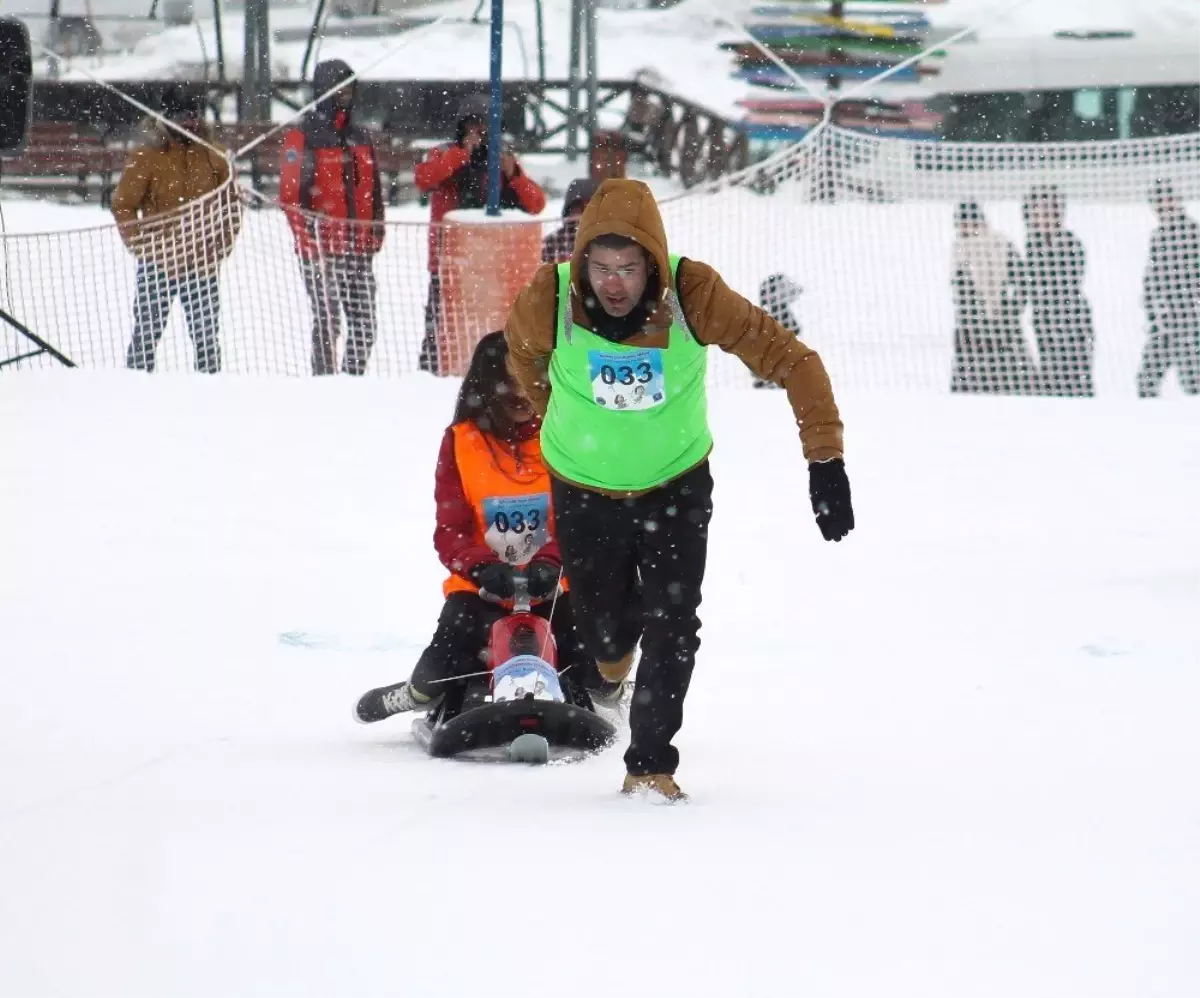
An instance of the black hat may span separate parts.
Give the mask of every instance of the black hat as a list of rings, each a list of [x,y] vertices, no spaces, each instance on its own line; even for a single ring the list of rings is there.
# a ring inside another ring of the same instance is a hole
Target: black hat
[[[460,104],[457,112],[455,142],[461,144],[468,128],[471,124],[487,125],[490,112],[490,99],[483,95],[477,94],[465,98]]]
[[[164,93],[160,105],[160,111],[163,116],[172,119],[203,118],[204,100],[202,95],[198,93],[189,93],[185,88],[178,86],[169,87]]]
[[[600,181],[589,178],[581,178],[571,181],[565,195],[562,213],[563,218],[569,217],[577,207],[586,207],[598,188]]]

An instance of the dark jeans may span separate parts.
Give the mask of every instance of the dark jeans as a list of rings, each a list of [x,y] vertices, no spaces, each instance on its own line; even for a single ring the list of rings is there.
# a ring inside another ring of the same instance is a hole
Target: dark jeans
[[[376,280],[373,273],[373,257],[355,254],[322,257],[318,259],[301,259],[300,264],[313,318],[312,335],[312,371],[315,376],[335,374],[335,344],[340,332],[341,316],[345,315],[347,330],[346,346],[342,363],[343,374],[364,375],[376,336]]]
[[[455,592],[446,599],[432,641],[421,655],[409,681],[419,693],[432,697],[443,692],[442,681],[487,669],[484,657],[489,641],[492,624],[508,613],[505,609],[470,592]],[[594,661],[584,648],[576,629],[571,603],[567,596],[560,595],[550,622],[558,654],[557,668],[564,680],[578,687],[597,689],[602,682]],[[532,612],[545,619],[549,617],[552,602],[547,601],[535,606]]]
[[[1094,342],[1090,305],[1083,301],[1054,308],[1033,308],[1032,324],[1038,348],[1040,365],[1039,381],[1041,394],[1060,396],[1094,396],[1093,376]]]
[[[1159,395],[1162,381],[1169,367],[1175,364],[1183,392],[1190,394],[1200,393],[1200,311],[1181,309],[1154,318],[1143,352],[1142,361],[1138,376],[1138,392],[1140,397],[1153,397]]]
[[[425,333],[418,360],[418,369],[439,374],[439,358],[438,331],[441,320],[441,300],[440,277],[436,271],[430,274],[430,281],[425,312]]]
[[[126,367],[154,372],[156,363],[156,347],[166,326],[174,298],[179,297],[194,346],[196,370],[203,373],[218,373],[221,367],[221,353],[219,339],[219,289],[216,274],[200,275],[190,274],[170,279],[154,265],[140,263],[137,270],[133,336],[127,350]]]
[[[557,533],[582,640],[598,661],[617,661],[641,640],[641,657],[630,713],[631,743],[624,760],[630,774],[675,773],[680,758],[671,741],[682,725],[684,703],[700,643],[698,610],[706,562],[708,530],[712,512],[712,479],[707,461],[676,480],[643,495],[625,499],[613,498],[553,480],[552,484]]]

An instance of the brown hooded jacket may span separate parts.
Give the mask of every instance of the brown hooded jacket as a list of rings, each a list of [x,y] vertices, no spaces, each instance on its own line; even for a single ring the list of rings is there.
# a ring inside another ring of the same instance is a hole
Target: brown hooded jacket
[[[603,182],[582,216],[571,262],[571,310],[575,324],[591,328],[580,298],[581,275],[588,243],[600,236],[613,233],[633,239],[647,251],[655,263],[662,287],[662,297],[644,330],[625,342],[629,346],[666,348],[672,316],[668,295],[675,292],[689,327],[700,343],[716,346],[739,357],[757,377],[778,383],[785,389],[798,425],[805,458],[811,462],[843,457],[843,425],[821,357],[763,311],[730,289],[711,266],[688,259],[681,260],[673,283],[665,230],[654,195],[643,182],[618,178]],[[543,416],[551,389],[548,373],[550,355],[554,347],[558,305],[556,266],[542,265],[516,299],[506,325],[510,370],[521,392]]]
[[[236,187],[229,185],[230,167],[217,146],[181,142],[167,126],[155,126],[155,141],[133,151],[111,200],[111,209],[123,241],[136,256],[173,277],[189,272],[212,272],[229,254],[242,223],[241,205]],[[197,132],[207,143],[213,143],[210,130],[202,125]]]

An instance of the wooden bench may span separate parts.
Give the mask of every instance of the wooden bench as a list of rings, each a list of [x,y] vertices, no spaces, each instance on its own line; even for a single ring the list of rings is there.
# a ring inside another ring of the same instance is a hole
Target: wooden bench
[[[21,154],[0,162],[0,175],[6,188],[27,191],[73,193],[86,200],[98,194],[101,204],[107,207],[137,139],[106,142],[103,136],[74,125],[34,122],[27,145]],[[421,153],[404,140],[373,131],[384,196],[392,206],[415,196],[413,171]],[[235,161],[237,177],[269,197],[277,196],[285,129],[271,135]],[[235,152],[271,130],[274,125],[256,123],[213,126],[214,139],[224,148]]]
[[[71,124],[37,122],[33,124],[27,144],[22,153],[0,162],[0,173],[6,188],[35,192],[51,191],[76,194],[85,201],[97,192],[103,205],[108,204],[127,155],[124,149],[106,145],[101,135]]]

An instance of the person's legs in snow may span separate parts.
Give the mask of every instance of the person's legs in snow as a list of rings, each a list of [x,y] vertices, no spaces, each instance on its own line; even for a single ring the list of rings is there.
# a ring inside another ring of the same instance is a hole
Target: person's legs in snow
[[[504,613],[503,609],[470,592],[455,592],[445,601],[433,639],[420,657],[409,680],[369,691],[361,697],[355,710],[360,721],[370,723],[404,711],[423,710],[435,705],[442,692],[443,681],[488,668],[484,656],[487,647],[492,623]]]
[[[636,500],[609,497],[553,479],[552,486],[557,536],[563,556],[564,574],[570,582],[570,602],[583,645],[595,658],[600,675],[609,683],[618,683],[629,674],[642,627],[642,609],[638,594]]]
[[[139,263],[137,270],[134,310],[134,329],[126,356],[126,368],[154,372],[156,364],[156,346],[167,323],[172,302],[176,293],[175,283],[169,280],[163,271],[151,264]]]
[[[343,299],[343,306],[347,322],[347,336],[342,365],[343,373],[358,376],[364,375],[376,338],[377,322],[376,304],[377,284],[373,269],[373,258],[364,254],[345,257],[345,283],[346,293]]]
[[[698,610],[706,564],[708,529],[712,513],[712,480],[707,461],[669,484],[639,498],[639,528],[638,565],[643,587],[644,629],[641,641],[642,652],[630,712],[631,743],[625,755],[626,769],[633,778],[675,774],[680,756],[671,741],[682,725],[684,704],[700,643]]]

